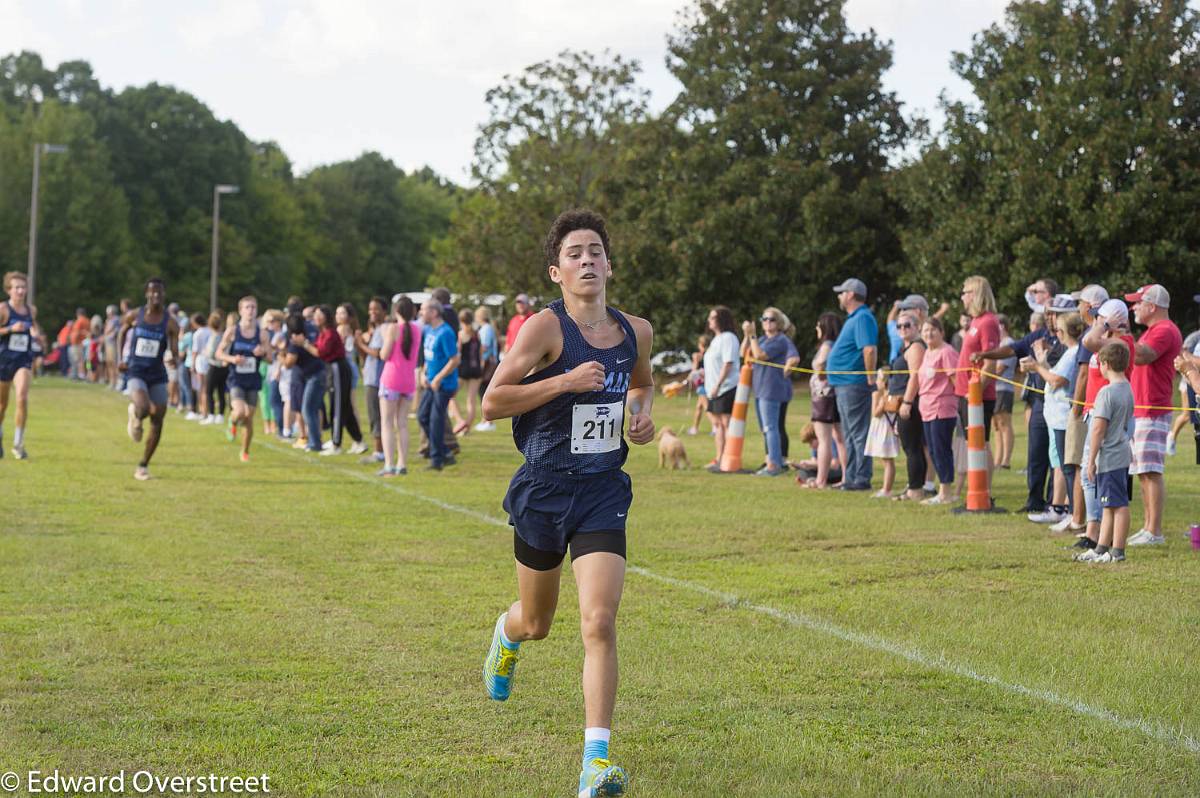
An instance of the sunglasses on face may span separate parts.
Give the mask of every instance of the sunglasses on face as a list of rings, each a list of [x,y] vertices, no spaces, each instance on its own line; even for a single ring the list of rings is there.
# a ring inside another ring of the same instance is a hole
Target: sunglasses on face
[[[768,322],[775,322],[779,321],[774,317],[770,316],[760,316],[760,321],[765,323]]]
[[[914,327],[914,325],[910,323],[900,323],[896,325],[898,329],[910,329]]]

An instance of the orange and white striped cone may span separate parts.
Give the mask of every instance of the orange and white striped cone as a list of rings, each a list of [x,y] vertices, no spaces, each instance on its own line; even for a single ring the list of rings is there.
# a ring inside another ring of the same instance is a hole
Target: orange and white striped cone
[[[730,473],[740,472],[742,468],[743,452],[748,404],[752,381],[753,367],[747,363],[741,369],[732,412],[732,416],[726,436],[720,467],[721,472]]]
[[[967,491],[965,508],[960,508],[955,512],[1004,512],[992,504],[988,483],[989,459],[990,454],[987,448],[985,433],[985,417],[983,405],[983,388],[978,371],[973,371],[968,385],[967,434]]]

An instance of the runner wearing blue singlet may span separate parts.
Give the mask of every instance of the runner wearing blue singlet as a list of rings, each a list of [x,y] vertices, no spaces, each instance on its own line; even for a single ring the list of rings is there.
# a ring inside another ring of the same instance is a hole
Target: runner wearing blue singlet
[[[28,392],[32,379],[32,368],[40,333],[36,320],[36,309],[26,302],[28,286],[26,275],[19,272],[9,272],[4,277],[4,287],[9,299],[0,305],[0,458],[3,458],[3,424],[8,406],[11,389],[15,387],[16,405],[12,454],[18,461],[29,458],[23,442],[27,419]]]
[[[648,321],[623,314],[606,304],[606,283],[611,274],[608,233],[601,215],[576,209],[559,215],[546,238],[545,253],[550,278],[562,288],[562,298],[526,321],[521,334],[495,372],[482,402],[485,420],[513,417],[514,439],[525,460],[512,479],[504,503],[513,529],[519,599],[495,622],[491,648],[484,662],[484,682],[491,699],[508,699],[521,642],[547,637],[556,611],[563,557],[569,548],[578,589],[584,650],[583,685],[585,717],[584,751],[578,791],[579,796],[623,795],[629,780],[624,770],[608,761],[608,748],[617,682],[616,618],[626,569],[626,522],[632,499],[631,480],[622,470],[628,451],[624,429],[628,412],[628,439],[641,445],[653,440],[653,381],[649,362],[653,332]]]
[[[143,421],[149,416],[152,429],[145,442],[143,456],[134,474],[135,479],[144,481],[150,479],[148,465],[159,443],[168,401],[168,377],[163,359],[167,349],[171,350],[175,363],[179,362],[178,344],[179,330],[177,322],[167,311],[165,305],[165,283],[157,276],[147,281],[145,288],[146,305],[128,312],[123,320],[118,340],[125,340],[128,332],[128,353],[119,366],[126,377],[130,399],[127,431],[134,443],[143,439]]]
[[[216,359],[229,365],[228,382],[231,408],[226,436],[231,441],[236,441],[238,424],[242,424],[244,432],[240,460],[249,463],[249,448],[253,436],[254,420],[258,398],[262,385],[262,377],[259,370],[260,361],[270,361],[272,352],[269,342],[269,332],[257,323],[257,299],[253,296],[245,296],[238,302],[239,322],[227,328],[217,348]]]

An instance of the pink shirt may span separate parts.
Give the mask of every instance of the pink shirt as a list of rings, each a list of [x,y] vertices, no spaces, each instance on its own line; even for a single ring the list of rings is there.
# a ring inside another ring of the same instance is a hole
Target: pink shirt
[[[1170,407],[1175,404],[1173,387],[1175,374],[1174,362],[1182,348],[1182,336],[1177,326],[1168,319],[1162,319],[1152,324],[1139,339],[1138,343],[1154,349],[1158,356],[1156,360],[1135,369],[1129,377],[1136,406]],[[1170,410],[1134,409],[1134,418],[1151,418],[1169,414]]]
[[[408,322],[411,332],[409,356],[403,351],[403,329],[397,327],[395,340],[389,357],[384,363],[380,379],[380,388],[410,396],[414,395],[416,390],[416,366],[421,347],[422,332],[420,326],[413,322]]]
[[[954,371],[938,371],[957,368],[959,353],[947,343],[936,349],[927,349],[917,374],[920,413],[923,421],[956,417],[958,410],[958,404],[954,389]]]
[[[1000,327],[995,313],[987,312],[972,320],[969,328],[963,333],[962,350],[956,365],[961,368],[971,368],[971,355],[980,352],[988,351],[1000,347]],[[968,385],[972,375],[972,371],[960,371],[954,377],[956,396],[967,397]],[[983,400],[996,400],[996,382],[993,378],[984,387]]]

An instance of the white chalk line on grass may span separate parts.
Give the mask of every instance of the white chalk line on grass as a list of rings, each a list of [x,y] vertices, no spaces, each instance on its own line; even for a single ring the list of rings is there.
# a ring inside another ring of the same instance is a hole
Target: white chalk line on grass
[[[980,672],[940,656],[934,656],[875,635],[861,632],[821,619],[751,602],[733,594],[713,589],[699,583],[658,574],[641,566],[627,565],[628,570],[647,579],[718,600],[731,606],[764,615],[796,628],[802,628],[866,648],[891,655],[928,669],[942,672],[998,688],[1006,692],[1035,699],[1126,730],[1138,732],[1165,743],[1182,746],[1191,753],[1200,753],[1200,742],[1182,728],[1174,729],[1160,722],[1127,718],[1116,713],[1045,689],[1029,687]],[[327,466],[340,473],[430,504],[444,510],[465,515],[480,521],[507,529],[510,525],[506,521],[491,515],[437,499],[374,476],[328,463],[310,460],[311,465]],[[291,453],[275,444],[264,443],[269,449]]]

